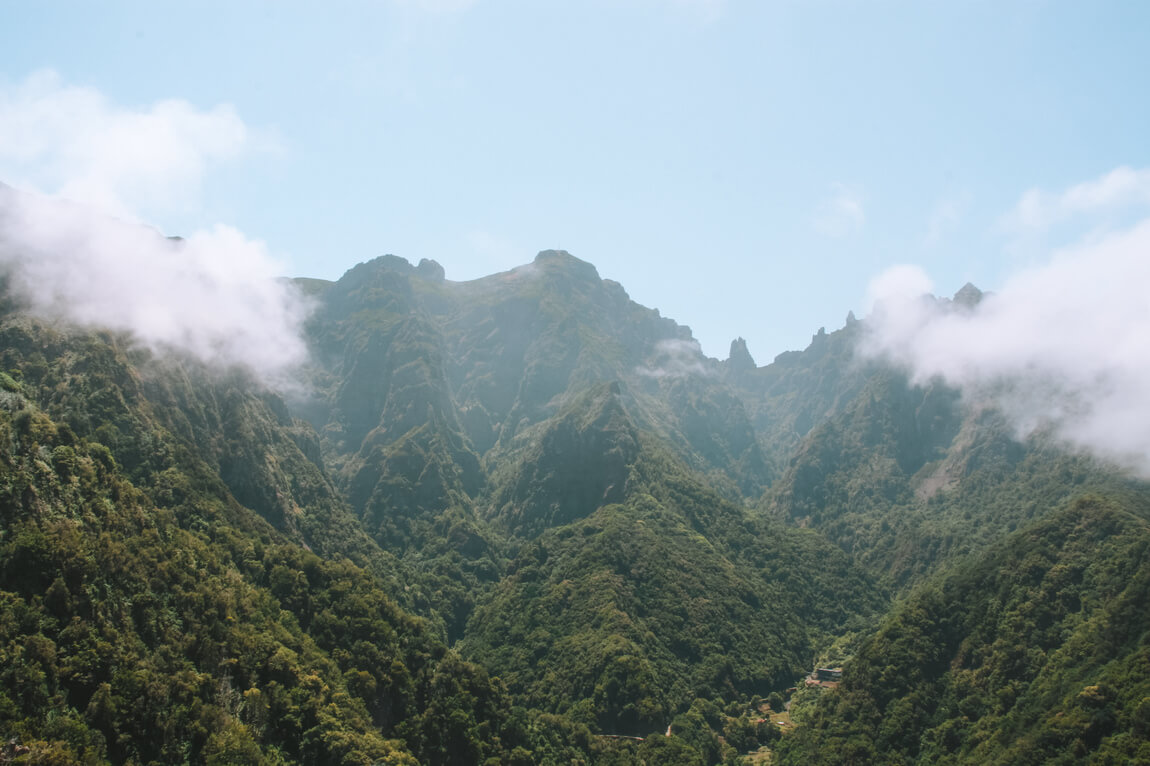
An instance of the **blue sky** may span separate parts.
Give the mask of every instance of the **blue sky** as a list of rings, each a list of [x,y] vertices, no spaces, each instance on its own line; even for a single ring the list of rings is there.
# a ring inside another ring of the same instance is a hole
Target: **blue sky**
[[[814,330],[840,327],[848,309],[864,312],[869,281],[895,264],[918,264],[943,295],[970,281],[991,290],[1113,216],[1144,209],[1149,157],[1150,4],[1139,2],[779,2],[727,0],[584,0],[580,2],[427,0],[314,3],[282,2],[0,2],[0,139],[17,123],[69,145],[0,150],[0,180],[52,194],[101,188],[124,209],[172,234],[186,234],[224,223],[261,242],[291,275],[334,279],[356,263],[384,253],[438,260],[450,279],[469,279],[530,261],[541,248],[565,248],[624,285],[632,298],[692,327],[707,354],[725,358],[730,340],[743,335],[760,365],[782,351],[805,346]],[[88,126],[108,116],[160,114],[178,136],[156,149],[153,129],[125,118],[108,161],[93,161]],[[1123,188],[1086,212],[1072,191]],[[33,90],[55,115],[24,119]],[[1033,204],[1055,218],[1033,226]]]

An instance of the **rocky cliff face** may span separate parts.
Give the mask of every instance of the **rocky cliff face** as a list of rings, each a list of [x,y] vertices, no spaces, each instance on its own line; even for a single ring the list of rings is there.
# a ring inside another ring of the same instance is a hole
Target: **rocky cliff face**
[[[595,386],[614,382],[637,424],[665,435],[685,461],[713,474],[731,495],[760,493],[767,474],[757,441],[740,400],[722,386],[714,362],[703,357],[686,328],[630,301],[620,285],[600,279],[594,267],[561,251],[544,251],[529,265],[472,282],[454,283],[442,279],[439,270],[387,256],[362,264],[317,295],[320,307],[310,327],[320,397],[306,410],[323,437],[326,455],[354,509],[378,522],[431,514],[449,505],[474,510],[494,501],[487,485],[491,469],[537,443],[540,428]],[[581,448],[588,456],[599,449],[589,443]],[[400,540],[388,531],[390,544]],[[498,509],[483,515],[502,516]]]

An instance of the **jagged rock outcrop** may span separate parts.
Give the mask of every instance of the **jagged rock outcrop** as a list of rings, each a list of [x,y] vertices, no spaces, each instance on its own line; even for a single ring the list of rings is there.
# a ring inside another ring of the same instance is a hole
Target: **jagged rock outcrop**
[[[726,368],[729,373],[737,375],[751,371],[757,368],[756,364],[747,347],[746,341],[741,336],[731,342],[729,354],[726,364]]]
[[[968,281],[965,285],[956,292],[952,299],[953,303],[958,306],[968,309],[974,309],[982,300],[985,293]]]

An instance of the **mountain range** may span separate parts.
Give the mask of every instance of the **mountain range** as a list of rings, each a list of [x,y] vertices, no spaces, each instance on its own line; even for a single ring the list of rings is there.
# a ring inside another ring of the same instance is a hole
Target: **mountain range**
[[[632,301],[623,287],[565,251],[543,251],[529,265],[469,282],[451,282],[437,263],[385,256],[357,265],[338,280],[294,279],[311,308],[303,330],[309,355],[292,386],[270,386],[252,371],[140,346],[129,333],[44,317],[6,281],[0,311],[0,736],[0,763],[456,764],[971,763],[1150,763],[1150,658],[1145,608],[1150,571],[1150,495],[1145,484],[1038,431],[1022,438],[993,403],[858,353],[869,322],[855,318],[760,367],[741,338],[723,361],[705,357],[688,328]],[[817,666],[842,667],[841,682],[809,684],[802,679]],[[976,307],[982,294],[968,284],[946,304]]]

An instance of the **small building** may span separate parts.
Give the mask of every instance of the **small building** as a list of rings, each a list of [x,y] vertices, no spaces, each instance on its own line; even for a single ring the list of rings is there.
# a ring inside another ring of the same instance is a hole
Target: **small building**
[[[841,681],[842,673],[842,667],[838,668],[816,668],[814,675],[816,681],[830,681],[837,682]]]

